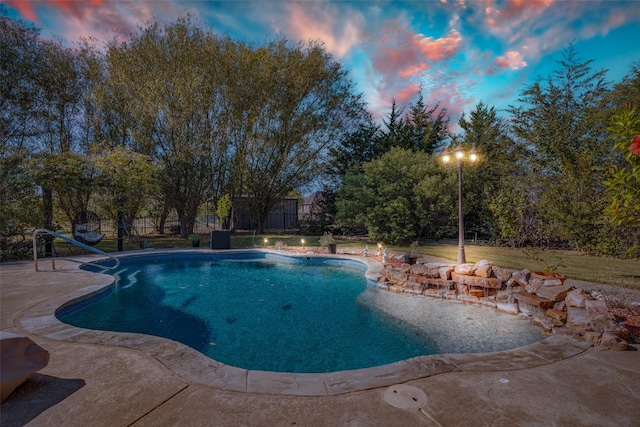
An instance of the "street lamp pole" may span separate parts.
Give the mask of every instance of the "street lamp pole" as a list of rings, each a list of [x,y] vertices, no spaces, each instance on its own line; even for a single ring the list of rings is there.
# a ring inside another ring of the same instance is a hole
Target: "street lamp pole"
[[[466,263],[466,258],[464,244],[464,228],[463,205],[463,189],[462,166],[464,161],[468,159],[472,163],[476,161],[478,157],[478,151],[474,148],[467,151],[460,144],[454,149],[453,154],[456,159],[458,171],[458,226],[459,230],[458,237],[458,250],[457,263],[460,264]],[[445,163],[450,163],[452,154],[449,149],[445,149],[440,155]]]
[[[458,225],[459,231],[459,235],[457,263],[460,264],[466,263],[466,258],[464,246],[464,226],[463,209],[462,186],[462,163],[460,158],[457,159],[458,173],[458,199],[459,211],[458,209],[459,217]]]

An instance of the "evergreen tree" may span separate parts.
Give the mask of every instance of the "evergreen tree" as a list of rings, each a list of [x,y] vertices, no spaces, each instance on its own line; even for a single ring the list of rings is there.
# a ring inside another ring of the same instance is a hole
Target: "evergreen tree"
[[[395,99],[393,99],[390,112],[387,114],[386,119],[383,119],[384,129],[380,131],[380,134],[378,139],[378,143],[380,147],[378,151],[384,153],[388,152],[393,147],[404,147],[407,145],[404,140],[404,125],[402,117],[404,110],[403,108],[398,108]]]
[[[553,244],[567,244],[576,249],[592,248],[598,239],[597,225],[601,219],[604,206],[603,189],[604,166],[610,154],[607,138],[606,124],[610,113],[604,107],[605,95],[608,89],[604,80],[605,71],[591,71],[590,60],[584,61],[579,58],[574,48],[571,44],[563,53],[557,68],[544,80],[537,81],[523,91],[519,106],[510,106],[508,110],[513,117],[512,130],[517,142],[527,154],[526,158],[534,175],[529,176],[531,199],[535,205],[538,218],[540,240]]]
[[[470,199],[465,201],[465,207],[469,207],[469,214],[464,215],[469,230],[475,230],[485,236],[490,236],[493,241],[507,240],[515,245],[518,234],[518,224],[513,222],[518,217],[523,207],[517,203],[519,199],[515,193],[521,189],[521,177],[526,175],[522,149],[508,136],[505,120],[499,117],[495,108],[480,101],[470,113],[468,118],[463,114],[458,123],[463,132],[463,145],[476,147],[480,153],[480,159],[475,168],[465,168],[465,186],[470,188],[463,193]]]
[[[440,107],[439,103],[433,107],[427,108],[424,103],[422,92],[420,91],[416,102],[409,105],[409,110],[404,121],[404,133],[405,148],[411,149],[415,151],[421,151],[432,154],[442,149],[446,141],[450,136],[448,127],[449,123],[449,118],[445,109]]]
[[[353,168],[361,170],[363,164],[381,156],[383,154],[378,139],[380,136],[380,127],[372,122],[370,113],[365,113],[362,122],[355,130],[345,134],[340,140],[340,144],[330,149],[329,174],[334,180],[338,182],[346,175],[347,171]]]

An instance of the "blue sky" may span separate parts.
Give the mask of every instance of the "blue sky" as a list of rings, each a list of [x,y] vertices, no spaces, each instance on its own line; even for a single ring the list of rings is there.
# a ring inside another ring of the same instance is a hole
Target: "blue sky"
[[[475,1],[462,0],[394,1],[249,1],[120,0],[4,0],[3,4],[11,17],[32,23],[41,30],[44,37],[62,37],[69,46],[83,37],[92,37],[100,44],[112,38],[125,36],[149,20],[172,21],[188,12],[205,26],[238,39],[259,43],[283,36],[292,41],[321,40],[327,49],[349,70],[358,90],[364,94],[374,117],[379,118],[388,112],[393,99],[400,107],[410,102],[421,86],[428,106],[446,107],[454,124],[463,111],[469,111],[480,101],[500,109],[515,103],[523,88],[554,69],[563,49],[573,42],[580,58],[593,60],[594,70],[609,69],[608,80],[616,82],[629,72],[632,64],[640,61],[640,0],[497,0]]]

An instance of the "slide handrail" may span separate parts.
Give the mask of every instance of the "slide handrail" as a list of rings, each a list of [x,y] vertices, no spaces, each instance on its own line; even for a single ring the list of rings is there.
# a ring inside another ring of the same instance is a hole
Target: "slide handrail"
[[[79,263],[83,265],[91,265],[104,270],[102,271],[117,268],[119,265],[119,259],[100,250],[75,240],[63,235],[44,228],[39,228],[34,231],[32,235],[34,261],[35,271],[38,271],[38,261],[37,238],[37,234],[46,233],[87,250],[109,258],[115,261],[115,265],[110,267],[99,264],[89,261],[82,261],[67,257],[57,257],[57,259],[61,259]],[[51,258],[52,267],[55,271],[55,258]]]

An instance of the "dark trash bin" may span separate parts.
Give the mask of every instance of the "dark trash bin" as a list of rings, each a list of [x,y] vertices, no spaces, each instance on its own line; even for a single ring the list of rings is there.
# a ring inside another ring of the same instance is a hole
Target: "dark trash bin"
[[[209,241],[210,249],[230,249],[230,230],[221,230],[219,231],[211,231]]]

